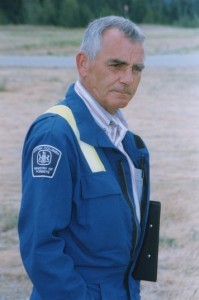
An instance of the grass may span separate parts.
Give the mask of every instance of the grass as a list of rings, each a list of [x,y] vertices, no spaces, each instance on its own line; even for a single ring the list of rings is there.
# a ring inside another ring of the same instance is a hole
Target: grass
[[[177,246],[176,239],[171,237],[165,236],[160,236],[160,241],[159,241],[161,246],[164,247],[169,247],[167,248],[175,247]]]
[[[70,55],[75,53],[78,49],[81,40],[83,29],[69,29],[53,27],[27,26],[0,26],[0,34],[1,40],[0,49],[0,53],[5,55],[12,54],[40,55],[38,54],[45,55],[50,54],[54,55],[61,54]]]
[[[12,54],[40,55],[73,55],[78,51],[84,29],[83,28],[75,29],[69,29],[60,27],[46,26],[14,26],[9,25],[5,26],[0,26],[0,37],[1,41],[0,46],[0,53],[4,55]],[[141,25],[147,37],[147,53],[149,54],[186,53],[197,53],[199,48],[199,29],[194,27],[194,29],[165,26]]]
[[[6,79],[0,79],[0,92],[4,92],[8,91],[7,84],[7,83]]]
[[[18,213],[15,211],[10,211],[0,215],[0,224],[1,232],[6,232],[15,228],[16,228],[18,221]]]

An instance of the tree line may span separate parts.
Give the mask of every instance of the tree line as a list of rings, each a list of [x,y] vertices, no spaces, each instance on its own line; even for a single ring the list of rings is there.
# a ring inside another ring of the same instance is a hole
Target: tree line
[[[127,17],[137,23],[160,24],[178,25],[188,27],[194,27],[199,26],[199,0],[14,0],[0,0],[0,24],[30,24],[51,25],[69,27],[83,27],[91,20],[98,17],[113,14]]]

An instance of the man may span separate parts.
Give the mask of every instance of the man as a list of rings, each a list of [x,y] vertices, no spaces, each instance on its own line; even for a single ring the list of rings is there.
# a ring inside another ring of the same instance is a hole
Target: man
[[[70,87],[63,101],[40,116],[30,127],[24,143],[22,169],[22,201],[19,219],[20,250],[25,268],[33,284],[31,299],[36,300],[135,300],[140,299],[139,281],[134,278],[133,272],[143,239],[148,211],[149,195],[149,164],[148,151],[140,138],[129,131],[120,109],[128,105],[135,93],[141,78],[141,73],[144,66],[144,37],[139,28],[132,22],[121,17],[110,16],[95,20],[89,24],[82,42],[81,48],[76,58],[79,80]]]

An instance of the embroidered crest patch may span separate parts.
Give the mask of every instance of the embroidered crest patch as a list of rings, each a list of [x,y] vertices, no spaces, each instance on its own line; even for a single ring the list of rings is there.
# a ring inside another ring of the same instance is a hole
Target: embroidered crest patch
[[[35,177],[46,177],[53,178],[53,177],[55,173],[61,157],[61,151],[54,147],[49,145],[39,145],[33,149],[32,156],[32,176]]]

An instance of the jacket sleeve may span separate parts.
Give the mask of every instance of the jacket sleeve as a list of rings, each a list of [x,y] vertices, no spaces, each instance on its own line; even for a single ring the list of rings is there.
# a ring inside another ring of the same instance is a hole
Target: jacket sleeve
[[[32,282],[35,289],[42,299],[64,300],[68,299],[73,300],[89,300],[93,299],[87,294],[87,287],[84,281],[79,274],[75,272],[73,260],[64,251],[65,244],[59,233],[67,229],[70,222],[72,206],[73,184],[73,175],[71,169],[72,164],[76,159],[71,160],[71,155],[75,155],[71,145],[70,139],[66,137],[66,130],[72,135],[69,128],[64,120],[59,117],[51,117],[39,121],[32,126],[28,133],[24,143],[22,162],[22,199],[18,225],[21,255],[26,270]]]

